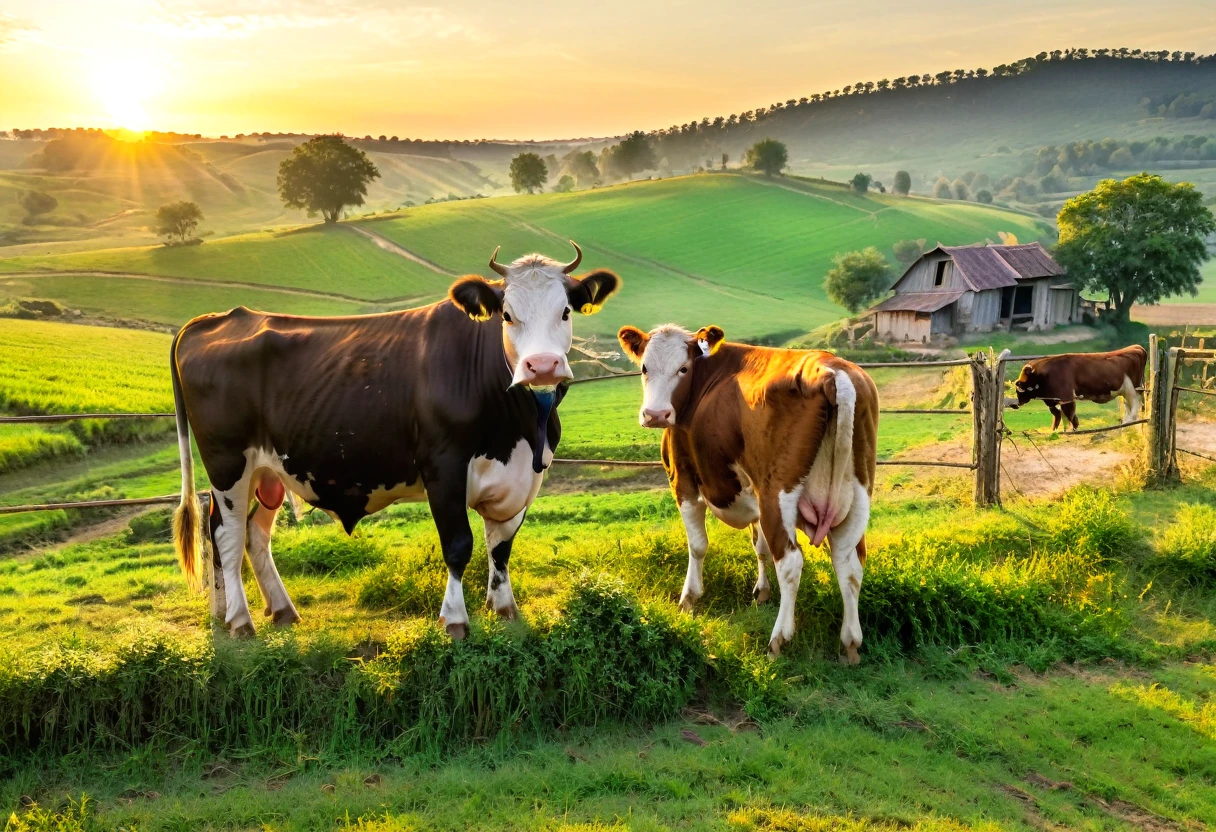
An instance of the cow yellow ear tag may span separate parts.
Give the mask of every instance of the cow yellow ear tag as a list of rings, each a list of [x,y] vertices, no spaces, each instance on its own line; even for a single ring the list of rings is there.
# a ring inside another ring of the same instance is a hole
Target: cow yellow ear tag
[[[580,313],[586,315],[591,315],[595,314],[599,311],[600,307],[590,303],[586,303],[580,309]]]

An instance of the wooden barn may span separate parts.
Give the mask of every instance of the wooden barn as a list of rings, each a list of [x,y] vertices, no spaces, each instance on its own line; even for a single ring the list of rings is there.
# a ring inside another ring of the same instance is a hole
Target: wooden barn
[[[876,337],[897,341],[926,341],[934,336],[989,331],[999,328],[1043,330],[1080,320],[1079,295],[1060,266],[1038,242],[1024,245],[939,246],[919,257],[891,288],[894,294],[871,309]]]

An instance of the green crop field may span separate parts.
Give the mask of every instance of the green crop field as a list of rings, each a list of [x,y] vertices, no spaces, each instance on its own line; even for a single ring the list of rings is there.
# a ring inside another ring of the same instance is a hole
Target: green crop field
[[[585,268],[610,267],[622,276],[625,288],[594,318],[580,319],[575,330],[611,346],[616,328],[625,323],[646,326],[674,320],[695,327],[713,322],[724,327],[731,338],[783,340],[840,317],[843,312],[825,299],[820,284],[834,254],[871,245],[887,250],[899,239],[924,237],[930,242],[965,243],[994,239],[1001,230],[1029,241],[1047,233],[1039,219],[977,205],[875,196],[860,198],[843,188],[792,180],[768,182],[739,175],[712,175],[633,184],[577,193],[443,203],[411,209],[399,217],[363,225],[452,273],[487,273],[486,260],[499,244],[505,261],[537,249],[561,260],[572,256],[566,239],[573,238],[586,248]],[[125,293],[111,305],[104,301],[111,284],[87,284],[82,277],[52,283],[47,277],[3,277],[4,272],[108,271],[289,288],[343,296],[336,299],[275,295],[249,287],[215,287],[214,311],[241,303],[299,313],[350,311],[356,301],[419,303],[441,298],[453,279],[381,248],[344,228],[288,233],[246,235],[192,247],[117,249],[0,259],[0,292],[56,299],[69,306],[112,316],[182,324],[208,299],[183,290],[177,307],[178,284],[138,287],[143,301]]]

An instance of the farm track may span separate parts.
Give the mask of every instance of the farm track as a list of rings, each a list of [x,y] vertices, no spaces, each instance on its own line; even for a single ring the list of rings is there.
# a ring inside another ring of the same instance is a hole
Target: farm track
[[[446,269],[435,263],[407,249],[384,236],[361,225],[348,224],[344,227],[373,241],[379,248],[416,263],[444,276],[457,277],[457,273]]]
[[[394,305],[419,300],[419,296],[414,295],[377,299],[366,299],[338,293],[331,293],[265,284],[218,280],[206,278],[192,278],[125,272],[114,272],[98,270],[75,270],[71,271],[33,271],[0,273],[0,281],[10,278],[19,279],[32,279],[66,277],[105,277],[175,284],[184,284],[225,288],[243,288],[252,290],[325,300],[340,300],[365,305]]]
[[[1131,319],[1151,325],[1209,325],[1216,324],[1216,303],[1180,303],[1178,304],[1161,304],[1153,306],[1134,305],[1131,311]]]

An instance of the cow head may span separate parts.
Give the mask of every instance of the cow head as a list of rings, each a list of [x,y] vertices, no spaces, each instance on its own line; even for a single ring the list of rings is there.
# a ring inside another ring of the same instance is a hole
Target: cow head
[[[643,403],[639,415],[639,422],[643,427],[662,428],[674,426],[689,395],[694,362],[713,354],[719,347],[724,337],[723,330],[716,326],[707,326],[693,333],[674,325],[665,325],[647,334],[632,326],[623,327],[617,334],[623,350],[642,369]]]
[[[571,241],[577,254],[574,260],[564,265],[538,254],[527,255],[506,266],[496,261],[497,248],[488,266],[502,278],[491,282],[476,275],[462,278],[449,289],[450,301],[475,320],[485,322],[501,314],[504,352],[513,374],[512,384],[539,388],[550,387],[573,378],[567,356],[572,342],[571,313],[594,314],[619,287],[620,279],[611,272],[598,270],[578,278],[568,276],[581,262],[582,251]]]
[[[1034,399],[1042,397],[1043,393],[1042,387],[1046,380],[1031,364],[1027,364],[1023,368],[1018,378],[1014,383],[1018,406],[1023,405]]]

